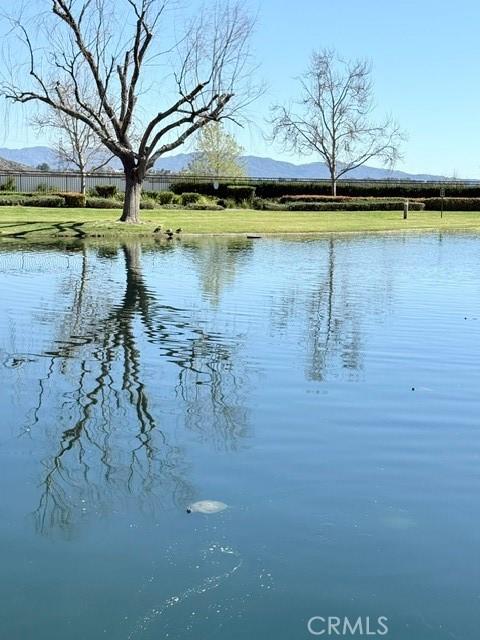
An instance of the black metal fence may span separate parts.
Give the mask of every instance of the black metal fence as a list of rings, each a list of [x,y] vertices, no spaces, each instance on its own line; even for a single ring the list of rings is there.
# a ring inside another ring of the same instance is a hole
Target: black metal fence
[[[69,192],[79,192],[81,188],[80,174],[73,172],[50,172],[34,171],[26,172],[0,171],[0,187],[8,180],[13,180],[15,184],[15,191],[21,193],[27,193],[50,189]],[[385,180],[357,179],[344,179],[338,181],[339,188],[351,185],[372,185],[378,189],[383,186],[391,188],[396,186],[415,185],[423,185],[454,188],[460,190],[464,187],[480,185],[480,180],[444,181],[422,181],[389,179]],[[146,178],[142,189],[148,191],[163,191],[168,190],[177,182],[190,182],[194,191],[194,184],[205,183],[211,183],[216,180],[210,176],[189,176],[182,174],[157,174],[151,173]],[[122,172],[88,174],[86,178],[86,188],[90,189],[98,185],[115,185],[119,191],[125,191],[125,181]],[[329,185],[331,181],[324,179],[262,178],[232,178],[224,177],[221,182],[226,181],[237,184],[254,184],[263,182],[286,183],[309,183]]]

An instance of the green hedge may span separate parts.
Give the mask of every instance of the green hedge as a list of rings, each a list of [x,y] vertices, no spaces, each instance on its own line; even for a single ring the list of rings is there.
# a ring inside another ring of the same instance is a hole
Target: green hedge
[[[109,199],[101,197],[88,197],[86,200],[86,208],[109,209],[123,209],[123,203],[115,199],[111,198]]]
[[[217,204],[211,203],[204,204],[194,203],[186,206],[187,210],[194,210],[205,211],[209,210],[214,211],[220,211],[225,209],[226,208]]]
[[[86,198],[84,194],[75,192],[59,192],[57,195],[65,199],[65,207],[78,208],[85,208]]]
[[[402,211],[404,207],[404,201],[368,200],[361,201],[335,202],[318,202],[314,203],[310,202],[297,202],[286,205],[289,211],[307,212],[314,211]],[[421,211],[425,209],[424,202],[409,202],[409,209],[412,211]]]
[[[171,190],[176,194],[180,195],[184,193],[189,193],[194,192],[202,195],[224,199],[230,198],[235,199],[239,198],[244,199],[250,199],[253,197],[252,192],[252,188],[255,192],[256,186],[248,183],[244,183],[237,185],[230,182],[218,182],[218,189],[214,189],[214,182],[209,182],[184,181],[171,184]],[[236,189],[247,189],[247,191],[240,193]]]
[[[264,200],[260,198],[254,198],[252,203],[252,207],[257,210],[272,211],[287,211],[287,205],[277,202],[272,202]]]
[[[13,194],[9,195],[0,195],[0,206],[19,206],[23,205],[27,199],[25,196],[17,194]]]
[[[56,195],[45,195],[47,196],[42,196],[27,198],[24,202],[24,206],[37,207],[44,207],[48,208],[59,207],[65,207],[65,200],[62,196]]]
[[[280,198],[279,202],[283,204],[293,202],[313,202],[311,203],[320,202],[339,202],[360,201],[367,201],[373,199],[377,201],[382,200],[388,200],[392,198],[384,197],[386,198],[371,196],[342,196],[320,195],[288,195]]]
[[[441,186],[437,183],[415,183],[401,184],[395,183],[389,184],[384,182],[378,183],[373,182],[363,183],[350,183],[344,184],[340,182],[337,187],[338,196],[363,197],[418,198],[439,197]],[[256,184],[256,192],[258,196],[266,199],[275,198],[280,198],[284,196],[315,196],[323,195],[331,197],[331,192],[328,184],[310,182],[270,182],[266,181]],[[441,185],[445,188],[446,196],[480,197],[480,185],[463,185],[459,183],[451,183],[451,185]]]
[[[117,194],[117,189],[116,185],[95,185],[94,192],[97,197],[104,198],[114,198]]]
[[[246,201],[248,202],[252,201],[255,196],[256,188],[252,186],[228,185],[226,186],[227,197],[234,199],[238,203]]]
[[[200,194],[196,192],[185,192],[181,194],[181,199],[180,199],[182,206],[189,206],[187,205],[198,203],[201,198]]]
[[[161,205],[167,205],[172,203],[176,197],[174,192],[170,191],[161,191],[156,193],[156,201]]]
[[[447,211],[480,211],[480,198],[444,198],[444,209]],[[442,207],[442,198],[429,198],[424,200],[426,210],[435,211],[440,211]]]
[[[445,188],[447,197],[480,197],[480,185],[470,185],[453,182],[444,184],[423,182],[397,183],[392,181],[391,185],[385,181],[378,183],[374,181],[366,182],[355,182],[343,183],[339,181],[337,188],[338,196],[363,197],[420,198],[439,197],[441,187]],[[215,196],[221,198],[231,197],[227,190],[229,186],[255,187],[257,197],[269,200],[289,196],[331,196],[331,186],[326,182],[292,181],[277,181],[243,182],[237,185],[223,181],[218,183],[218,189],[214,189],[213,182],[184,181],[173,183],[171,189],[177,194],[194,191],[203,195]]]
[[[151,198],[142,198],[140,202],[140,209],[143,210],[152,210],[156,208],[156,200],[155,200]]]

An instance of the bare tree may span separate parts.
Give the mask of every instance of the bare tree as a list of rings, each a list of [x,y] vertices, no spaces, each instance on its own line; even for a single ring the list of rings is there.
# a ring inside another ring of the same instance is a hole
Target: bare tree
[[[252,98],[250,58],[248,45],[253,23],[239,0],[218,0],[189,21],[189,25],[180,27],[174,0],[51,0],[51,10],[31,23],[22,15],[13,20],[11,33],[19,37],[28,55],[27,65],[8,63],[9,74],[0,82],[0,92],[12,102],[42,104],[88,126],[108,150],[122,162],[126,180],[125,202],[121,222],[138,222],[141,187],[147,172],[160,156],[181,146],[190,136],[209,122],[228,118],[236,121],[236,115]],[[91,100],[92,86],[96,97]]]
[[[301,87],[301,98],[291,106],[276,105],[272,107],[273,138],[282,141],[285,148],[300,154],[318,153],[327,165],[331,177],[332,195],[336,195],[337,179],[374,158],[380,159],[385,165],[392,167],[400,157],[399,147],[404,135],[394,120],[388,116],[377,124],[372,118],[374,107],[370,64],[365,60],[343,61],[334,50],[323,50],[312,54],[310,65],[307,71],[299,80]]]
[[[105,167],[113,157],[107,150],[91,128],[84,122],[61,111],[49,111],[34,118],[34,124],[39,130],[50,129],[55,133],[55,149],[58,160],[64,169],[76,168],[80,176],[80,190],[82,194],[86,194],[86,173],[94,173]]]

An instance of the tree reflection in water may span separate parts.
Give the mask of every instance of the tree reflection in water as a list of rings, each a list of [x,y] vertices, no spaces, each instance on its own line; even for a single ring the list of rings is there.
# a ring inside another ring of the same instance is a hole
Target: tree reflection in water
[[[357,278],[362,267],[350,264],[350,260],[355,260],[355,256],[365,259],[361,249],[357,254],[357,248],[362,245],[354,238],[332,236],[320,244],[316,240],[312,254],[306,253],[307,261],[299,269],[310,269],[307,277],[300,270],[297,277],[302,278],[301,283],[295,281],[295,276],[291,276],[291,281],[278,292],[271,304],[272,313],[271,322],[275,333],[284,334],[293,329],[298,332],[298,340],[304,350],[306,378],[315,382],[323,382],[333,378],[356,379],[363,368],[362,323],[366,316],[384,316],[391,304],[391,270],[387,259],[386,265],[378,264],[375,270],[370,269],[370,263],[366,263],[370,282],[359,282]],[[386,242],[380,238],[377,242]]]
[[[331,238],[327,241],[291,242],[267,241],[258,246],[242,239],[184,240],[178,250],[173,242],[127,243],[119,248],[100,244],[76,245],[75,273],[65,273],[54,310],[42,309],[41,321],[55,336],[41,354],[50,360],[39,381],[26,432],[35,431],[45,438],[41,498],[35,514],[38,530],[45,532],[55,529],[71,530],[84,509],[100,513],[123,509],[133,499],[137,508],[152,510],[172,502],[182,506],[197,496],[189,475],[190,447],[204,443],[222,450],[235,450],[244,445],[248,433],[251,366],[283,357],[288,368],[301,363],[308,381],[321,382],[334,378],[357,376],[362,367],[363,318],[368,315],[383,314],[388,307],[391,288],[387,240],[383,240],[386,262],[372,273],[364,247],[353,239]],[[235,318],[238,304],[246,305],[240,321]],[[364,267],[368,281],[360,284],[357,277]],[[285,337],[286,352],[279,348],[279,335]],[[222,300],[225,291],[234,291],[232,300]],[[352,268],[351,260],[363,260],[363,266]],[[250,267],[235,280],[246,263]]]
[[[120,251],[125,267],[125,285],[118,303],[114,305],[112,291],[104,292],[100,287],[105,283],[96,281],[95,264],[89,265],[89,251],[82,247],[82,266],[76,284],[72,289],[73,300],[68,312],[62,315],[55,350],[45,353],[51,359],[46,377],[40,380],[33,424],[39,421],[46,388],[52,385],[70,390],[54,396],[54,402],[46,403],[45,410],[54,412],[49,418],[70,425],[59,434],[57,428],[49,428],[49,435],[56,440],[55,453],[47,455],[43,461],[42,493],[35,517],[38,530],[44,532],[58,528],[69,531],[82,509],[99,511],[119,509],[121,501],[132,497],[144,508],[154,509],[171,497],[176,504],[183,505],[195,497],[195,489],[188,480],[188,467],[182,447],[177,444],[168,429],[162,429],[162,386],[149,377],[142,360],[144,339],[157,350],[155,375],[165,374],[165,366],[174,365],[177,370],[175,387],[177,399],[185,405],[176,411],[177,415],[185,414],[185,425],[222,448],[235,449],[246,433],[246,412],[242,404],[240,385],[245,384],[244,376],[238,377],[234,358],[239,338],[229,339],[205,329],[200,321],[194,322],[190,311],[162,303],[146,284],[142,270],[141,245],[135,242],[122,245]],[[117,250],[110,253],[104,247],[100,253],[101,258],[117,258]],[[155,251],[170,251],[170,245],[159,244]],[[173,398],[165,398],[165,403],[171,410]],[[55,409],[62,415],[55,416]]]

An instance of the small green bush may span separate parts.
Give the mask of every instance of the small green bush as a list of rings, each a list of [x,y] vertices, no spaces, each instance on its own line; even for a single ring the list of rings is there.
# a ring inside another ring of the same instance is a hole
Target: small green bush
[[[107,199],[102,197],[88,197],[86,200],[86,208],[109,209],[123,209],[123,204],[119,201],[112,198]]]
[[[255,195],[256,190],[254,186],[245,185],[227,185],[227,196],[233,199],[238,203],[247,202],[251,202]]]
[[[66,207],[75,208],[84,208],[86,203],[86,199],[85,195],[81,193],[71,192],[61,192],[56,195],[64,198]]]
[[[157,192],[156,197],[157,202],[161,205],[165,205],[170,204],[174,201],[175,197],[175,194],[171,191],[159,191],[161,192]]]
[[[65,207],[65,200],[62,196],[56,195],[47,195],[45,196],[40,196],[27,198],[24,202],[25,206],[36,207],[44,207],[48,208],[59,207]]]
[[[23,205],[27,198],[25,196],[18,194],[13,194],[9,195],[0,195],[0,206],[18,206]]]
[[[274,211],[287,211],[287,205],[280,202],[273,202],[259,198],[255,198],[252,202],[252,207],[257,210]]]
[[[151,198],[142,198],[140,202],[140,209],[143,210],[152,210],[156,208],[156,204],[157,204],[155,200]]]
[[[480,198],[444,198],[444,210],[449,211],[480,211]],[[441,198],[429,198],[424,200],[425,209],[431,211],[440,211],[442,207],[442,202]]]
[[[186,192],[181,194],[181,203],[183,206],[187,206],[191,204],[195,204],[198,203],[202,196],[198,193],[192,192]]]
[[[100,198],[114,198],[117,193],[117,185],[96,185],[94,189],[94,195]]]
[[[231,198],[220,198],[213,201],[213,204],[215,204],[223,209],[231,208],[233,209],[238,207],[238,206],[235,200]]]
[[[16,188],[16,184],[15,179],[11,176],[9,176],[5,181],[5,182],[0,185],[0,191],[5,192],[14,192]]]
[[[141,199],[151,199],[156,200],[158,192],[154,191],[144,190],[142,190],[141,195]]]

